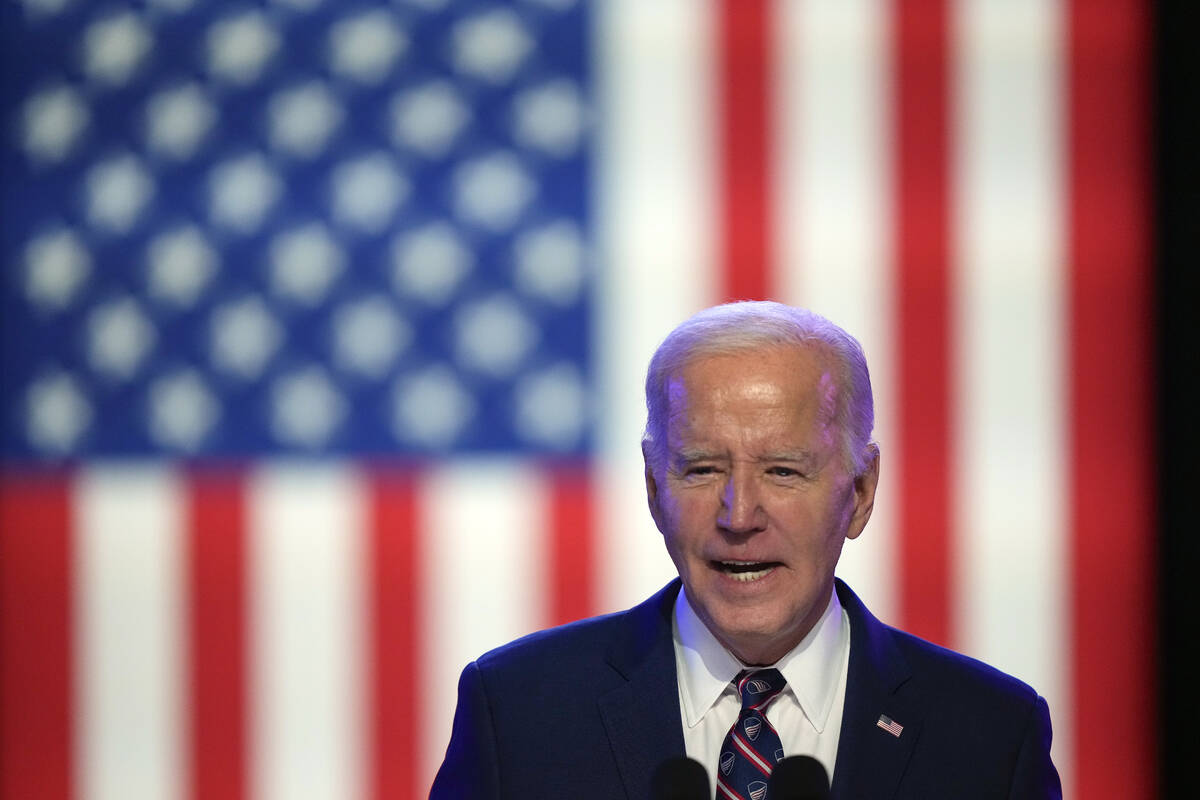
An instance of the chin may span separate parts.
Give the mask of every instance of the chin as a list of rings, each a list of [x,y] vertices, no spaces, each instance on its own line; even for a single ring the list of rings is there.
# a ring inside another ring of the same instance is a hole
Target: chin
[[[716,630],[720,632],[718,638],[724,640],[731,649],[741,650],[750,647],[763,647],[786,640],[791,636],[788,626],[777,620],[748,620],[743,617],[725,618],[724,620],[717,618]],[[730,624],[720,624],[723,620]]]

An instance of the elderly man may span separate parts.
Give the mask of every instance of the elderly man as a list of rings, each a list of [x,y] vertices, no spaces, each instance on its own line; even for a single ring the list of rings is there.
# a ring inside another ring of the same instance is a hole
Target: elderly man
[[[870,519],[879,475],[879,449],[872,440],[873,405],[866,361],[857,340],[817,314],[771,302],[721,305],[699,313],[675,329],[653,355],[646,381],[648,420],[642,446],[649,508],[680,578],[634,609],[534,634],[482,656],[463,671],[452,736],[432,798],[647,798],[655,769],[667,758],[686,755],[705,765],[717,798],[764,798],[772,768],[785,755],[812,755],[832,776],[833,798],[1048,798],[1062,795],[1051,757],[1048,705],[1030,687],[987,666],[881,624],[834,574],[844,541],[858,537]]]

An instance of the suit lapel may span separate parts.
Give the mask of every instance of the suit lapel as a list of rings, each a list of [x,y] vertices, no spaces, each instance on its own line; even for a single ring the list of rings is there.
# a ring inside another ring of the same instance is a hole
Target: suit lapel
[[[837,586],[839,598],[849,617],[851,626],[851,644],[844,711],[831,794],[831,798],[893,797],[921,731],[923,717],[920,708],[900,690],[911,674],[907,662],[894,643],[891,632],[871,614],[849,588],[839,580]],[[877,725],[882,715],[903,727],[897,736]]]
[[[615,643],[609,654],[609,664],[627,679],[627,683],[601,696],[598,705],[627,795],[632,799],[648,796],[653,770],[667,757],[685,754],[671,628],[671,613],[680,582],[674,581],[651,599],[628,612],[628,635]]]

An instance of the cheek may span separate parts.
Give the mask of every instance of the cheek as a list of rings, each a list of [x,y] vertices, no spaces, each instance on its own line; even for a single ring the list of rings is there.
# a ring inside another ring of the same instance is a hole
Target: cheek
[[[659,508],[668,537],[676,539],[693,537],[712,526],[715,518],[715,513],[712,509],[713,504],[704,490],[696,487],[677,487],[661,493]]]
[[[768,510],[774,524],[796,546],[811,553],[822,552],[827,549],[829,540],[840,528],[841,520],[834,518],[841,516],[840,512],[821,504],[792,499],[791,502],[779,504]]]
[[[676,494],[668,488],[665,488],[659,492],[657,499],[657,505],[658,513],[663,523],[664,533],[666,533],[675,526],[679,516],[679,505]]]

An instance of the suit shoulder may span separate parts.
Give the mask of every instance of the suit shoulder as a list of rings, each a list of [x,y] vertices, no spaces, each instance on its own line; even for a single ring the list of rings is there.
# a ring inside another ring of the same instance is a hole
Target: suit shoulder
[[[485,684],[498,689],[530,685],[531,680],[545,686],[556,684],[563,675],[585,676],[598,682],[594,688],[621,680],[631,666],[641,663],[649,655],[670,647],[671,613],[679,584],[677,579],[647,600],[631,609],[581,620],[529,634],[479,656],[475,664]]]
[[[890,678],[899,679],[904,673],[928,698],[990,700],[1007,705],[1011,711],[1019,704],[1030,710],[1039,697],[1028,684],[982,661],[933,643],[882,622],[872,615],[855,593],[840,579],[837,583],[838,596],[851,621],[852,647],[862,647],[867,653],[867,658],[892,670]],[[906,664],[906,669],[893,662],[897,658]]]
[[[622,618],[629,612],[618,612],[610,614],[588,618],[531,633],[482,654],[476,661],[482,671],[506,670],[511,668],[528,669],[530,664],[545,663],[547,659],[559,659],[570,656],[576,658],[593,654],[603,654],[622,626]]]
[[[571,703],[588,702],[587,698],[618,685],[621,679],[610,663],[609,652],[626,627],[620,613],[578,621],[529,634],[482,654],[467,670],[476,670],[482,691],[489,699],[493,714],[497,719],[518,718],[531,696],[568,698]]]
[[[919,676],[923,683],[942,692],[958,694],[967,693],[979,699],[990,699],[998,703],[1010,704],[1017,703],[1028,708],[1037,701],[1038,694],[1032,687],[1023,681],[983,661],[933,643],[901,630],[889,628],[897,645],[913,669],[914,676]]]

